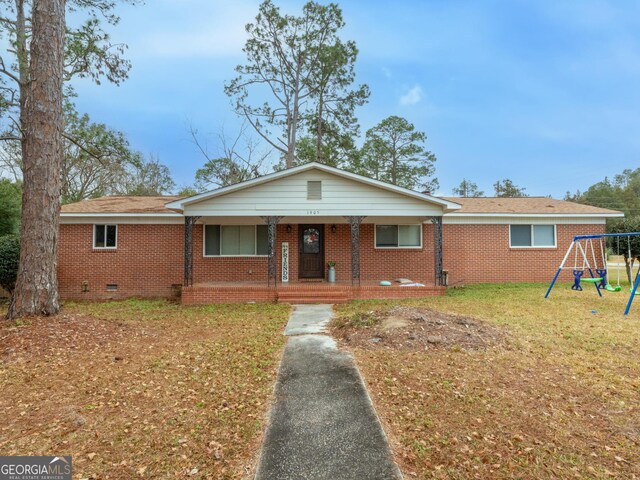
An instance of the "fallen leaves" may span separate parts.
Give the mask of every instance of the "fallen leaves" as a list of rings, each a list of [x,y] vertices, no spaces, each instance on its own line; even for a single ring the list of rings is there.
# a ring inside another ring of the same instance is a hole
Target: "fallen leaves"
[[[599,305],[600,323],[586,327],[579,308],[585,309],[584,299],[575,298],[571,292],[558,293],[553,303],[542,301],[543,286],[480,286],[451,292],[444,298],[398,302],[362,302],[338,307],[338,318],[349,323],[346,331],[350,341],[345,343],[353,351],[401,468],[409,478],[531,479],[580,478],[640,478],[640,464],[634,461],[640,454],[640,424],[637,420],[640,409],[640,323],[621,316],[624,299],[608,298],[612,305]],[[420,311],[426,308],[431,311],[441,310],[454,318],[479,316],[489,327],[507,330],[508,343],[490,342],[479,348],[453,348],[451,344],[431,344],[427,350],[411,346],[421,336],[411,333],[395,339],[386,332],[378,330],[379,320],[388,316],[399,317],[399,313]],[[369,340],[374,334],[382,338],[378,343]]]
[[[97,304],[70,305],[59,317],[32,320],[28,325],[14,326],[6,323],[0,326],[0,414],[5,420],[0,428],[0,450],[9,455],[48,454],[52,451],[74,455],[74,470],[80,478],[108,478],[117,479],[146,478],[240,478],[251,468],[259,444],[265,411],[275,378],[277,363],[284,341],[281,334],[289,309],[281,305],[254,305],[183,307],[165,301],[132,301]]]

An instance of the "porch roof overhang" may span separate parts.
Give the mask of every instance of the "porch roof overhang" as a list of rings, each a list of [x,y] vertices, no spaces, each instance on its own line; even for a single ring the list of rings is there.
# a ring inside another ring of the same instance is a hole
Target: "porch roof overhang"
[[[424,217],[439,216],[460,209],[460,205],[454,202],[414,191],[313,162],[234,185],[167,203],[166,208],[189,216],[232,217],[263,217],[268,216],[291,217],[291,221],[313,217],[331,218],[330,222],[337,223],[337,219],[348,216],[385,217]],[[306,193],[307,181],[320,180],[323,185],[322,199],[308,200]]]

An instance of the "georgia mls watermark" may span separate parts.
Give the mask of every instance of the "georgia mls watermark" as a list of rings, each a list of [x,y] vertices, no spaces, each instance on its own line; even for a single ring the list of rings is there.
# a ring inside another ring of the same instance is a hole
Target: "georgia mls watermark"
[[[72,456],[67,456],[59,457],[55,456],[0,456],[0,480],[72,480]]]

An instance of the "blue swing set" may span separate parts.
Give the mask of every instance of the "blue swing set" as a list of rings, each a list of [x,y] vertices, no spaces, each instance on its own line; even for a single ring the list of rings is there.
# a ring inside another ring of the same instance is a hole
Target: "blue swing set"
[[[618,285],[614,287],[607,282],[608,273],[605,243],[608,238],[617,238],[619,248],[619,239],[625,237],[630,241],[630,237],[640,236],[640,232],[630,232],[630,233],[579,235],[574,237],[546,293],[544,299],[548,298],[561,272],[567,269],[571,269],[574,277],[574,283],[571,287],[572,290],[583,291],[582,283],[590,283],[594,285],[598,295],[602,298],[602,290],[613,291],[620,291],[619,278],[619,269],[618,273]],[[625,316],[629,313],[634,297],[639,294],[640,274],[637,274],[624,312]],[[566,264],[573,251],[574,259],[573,266]],[[590,277],[585,277],[585,273],[589,273]]]

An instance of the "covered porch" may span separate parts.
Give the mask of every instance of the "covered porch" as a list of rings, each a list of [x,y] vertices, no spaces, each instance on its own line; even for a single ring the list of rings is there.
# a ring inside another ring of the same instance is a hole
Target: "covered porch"
[[[443,290],[442,215],[460,206],[448,201],[318,164],[309,164],[173,202],[166,206],[184,215],[184,263],[183,302],[188,303],[204,303],[216,301],[254,301],[349,300],[355,298],[401,298],[434,294]],[[336,283],[327,283],[327,265],[335,263]],[[413,286],[399,286],[396,279],[408,279]],[[390,282],[391,286],[380,286],[381,281]]]
[[[184,282],[182,292],[182,303],[244,302],[249,301],[274,301],[294,303],[338,303],[361,298],[410,298],[442,294],[444,292],[442,262],[442,217],[376,217],[354,216],[324,218],[275,216],[238,218],[232,219],[207,216],[186,216],[184,227]],[[224,255],[224,250],[216,251],[217,255],[206,255],[212,229],[222,242],[227,232],[239,225],[244,229],[256,228],[256,241],[261,238],[266,244],[255,246],[256,255]],[[327,280],[328,262],[335,262],[336,280],[333,284]],[[403,286],[395,281],[400,278],[411,280],[411,286]],[[403,235],[413,242],[410,246],[402,244]],[[382,280],[390,282],[391,286],[380,286]],[[382,233],[390,238],[382,239]]]

